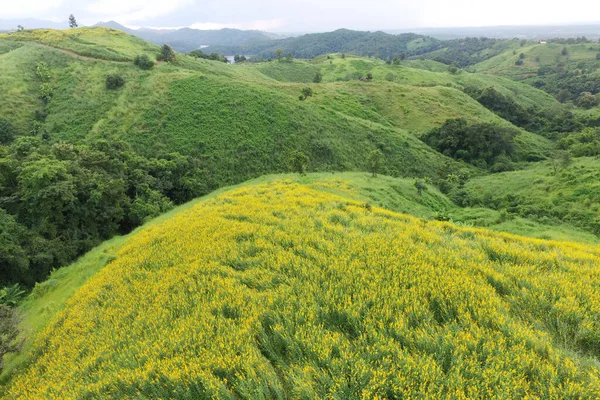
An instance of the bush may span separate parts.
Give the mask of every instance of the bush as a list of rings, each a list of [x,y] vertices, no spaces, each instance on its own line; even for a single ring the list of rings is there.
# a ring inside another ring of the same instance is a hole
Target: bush
[[[36,74],[41,81],[46,82],[50,80],[51,78],[51,74],[50,69],[47,63],[43,62],[41,62],[37,64],[36,70]]]
[[[394,74],[390,72],[390,73],[387,74],[385,78],[388,82],[391,82],[395,81],[396,77],[395,74]]]
[[[313,94],[313,92],[311,88],[310,87],[306,87],[302,89],[302,93],[299,98],[300,100],[304,100],[307,98],[312,96]]]
[[[289,165],[292,171],[301,174],[305,174],[308,164],[309,159],[307,155],[299,151],[295,151],[290,154],[289,161]]]
[[[106,76],[106,81],[105,83],[106,89],[110,90],[115,89],[122,87],[125,83],[124,79],[121,75],[117,74],[111,74]]]
[[[520,66],[524,64],[522,63],[524,63],[522,59],[518,59],[517,61],[516,59],[515,65]]]
[[[39,95],[42,100],[46,101],[46,102],[50,100],[53,94],[53,87],[48,83],[43,83],[40,87],[39,91],[41,91]]]
[[[154,64],[154,63],[147,55],[143,54],[144,55],[139,55],[135,57],[134,61],[134,65],[138,66],[140,69],[147,70],[153,68]]]
[[[316,83],[320,83],[322,81],[323,77],[322,73],[319,70],[315,75],[313,79],[313,82]]]

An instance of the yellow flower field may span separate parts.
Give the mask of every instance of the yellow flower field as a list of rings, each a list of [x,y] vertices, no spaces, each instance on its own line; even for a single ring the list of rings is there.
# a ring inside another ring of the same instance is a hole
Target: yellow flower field
[[[600,246],[542,241],[482,230],[458,228],[448,223],[426,221],[372,207],[286,181],[273,184],[246,187],[203,202],[133,236],[115,260],[84,285],[36,339],[32,364],[13,381],[6,398],[22,399],[127,398],[168,398],[265,399],[269,398],[344,399],[438,398],[467,399],[535,399],[600,398]]]

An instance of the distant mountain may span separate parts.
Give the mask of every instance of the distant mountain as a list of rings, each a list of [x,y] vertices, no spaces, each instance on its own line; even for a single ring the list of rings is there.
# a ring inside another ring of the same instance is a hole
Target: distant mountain
[[[409,56],[421,55],[444,47],[441,41],[431,37],[409,33],[394,35],[379,31],[375,32],[356,31],[345,29],[340,29],[332,32],[308,34],[297,37],[283,39],[266,42],[255,42],[247,45],[229,46],[222,45],[209,47],[206,51],[228,54],[235,54],[256,55],[268,58],[273,57],[277,49],[281,49],[284,54],[289,53],[298,58],[309,58],[323,54],[344,52],[365,56],[375,56],[383,58],[390,58],[403,53]]]
[[[182,52],[188,52],[204,46],[211,46],[215,45],[224,46],[242,46],[251,43],[263,43],[272,41],[277,35],[260,31],[252,30],[225,29],[215,30],[201,30],[189,28],[173,29],[153,29],[149,28],[131,29],[124,26],[114,21],[102,22],[95,25],[120,30],[142,38],[153,43],[161,45],[166,43],[172,46],[176,50]]]
[[[68,24],[66,20],[63,22],[57,22],[27,18],[21,19],[0,20],[0,30],[4,31],[15,30],[17,29],[18,25],[20,25],[27,29],[49,28],[50,29],[64,29],[68,28]]]

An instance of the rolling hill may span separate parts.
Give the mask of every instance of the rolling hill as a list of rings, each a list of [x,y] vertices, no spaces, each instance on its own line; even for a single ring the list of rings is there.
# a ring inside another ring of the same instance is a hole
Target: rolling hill
[[[36,337],[26,355],[27,359],[4,393],[5,398],[76,397],[167,397],[270,398],[339,396],[344,398],[425,396],[471,398],[536,396],[594,398],[600,394],[599,378],[598,293],[600,250],[598,246],[537,240],[418,219],[331,194],[332,190],[351,193],[353,187],[342,179],[299,184],[287,179],[245,186],[184,207],[85,258],[72,268],[56,272],[52,282],[34,291],[29,308],[34,311],[48,295],[60,302],[59,311],[46,311]],[[56,297],[64,285],[70,285],[71,298]]]

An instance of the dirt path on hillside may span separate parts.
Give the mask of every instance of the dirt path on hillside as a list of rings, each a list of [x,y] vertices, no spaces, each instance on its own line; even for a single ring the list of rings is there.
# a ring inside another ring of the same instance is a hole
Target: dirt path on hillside
[[[82,55],[72,50],[65,49],[38,42],[31,42],[36,45],[48,48],[59,51],[63,53],[68,54],[77,58],[80,59],[99,61],[109,62],[122,63],[129,63],[132,61],[121,61],[105,59],[88,56]]]

